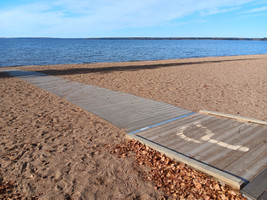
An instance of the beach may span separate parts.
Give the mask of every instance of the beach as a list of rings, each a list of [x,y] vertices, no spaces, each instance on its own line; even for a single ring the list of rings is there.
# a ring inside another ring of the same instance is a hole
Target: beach
[[[117,145],[125,144],[125,132],[102,119],[68,102],[64,99],[42,90],[34,86],[0,72],[0,99],[1,165],[0,178],[6,181],[11,181],[14,186],[10,195],[43,199],[157,199],[168,198],[162,189],[144,176],[149,169],[145,166],[140,166],[135,162],[134,153],[117,157],[116,153],[111,153]],[[41,72],[75,81],[98,86],[147,98],[175,105],[196,112],[203,109],[258,119],[267,121],[267,55],[252,55],[248,56],[238,56],[199,58],[172,60],[112,63],[78,64],[18,67],[18,69]],[[218,191],[226,191],[223,186],[217,186],[217,182],[207,181],[213,185],[214,194],[219,194]],[[235,196],[235,199],[242,199],[239,195],[227,190],[226,200],[230,194]],[[208,180],[205,176],[200,174],[195,176]],[[210,194],[203,189],[204,196]],[[192,184],[198,189],[199,184]],[[198,172],[189,172],[195,174]]]
[[[202,109],[264,120],[267,121],[267,69],[266,65],[267,61],[267,54],[262,55],[235,56],[221,57],[197,58],[172,60],[133,62],[109,63],[89,64],[59,65],[28,67],[23,67],[22,70],[33,70],[42,72],[53,75],[57,75],[70,80],[98,86],[143,97],[175,105],[179,107],[197,112]]]

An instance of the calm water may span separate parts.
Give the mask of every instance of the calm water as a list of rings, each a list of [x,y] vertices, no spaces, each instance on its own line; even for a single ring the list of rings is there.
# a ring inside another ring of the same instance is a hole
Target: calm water
[[[172,59],[183,58],[221,56],[243,55],[256,54],[267,54],[267,41],[245,41],[223,40],[97,40],[75,39],[0,39],[0,67],[9,66],[36,65],[58,64],[79,63],[112,62],[129,61],[152,60]]]

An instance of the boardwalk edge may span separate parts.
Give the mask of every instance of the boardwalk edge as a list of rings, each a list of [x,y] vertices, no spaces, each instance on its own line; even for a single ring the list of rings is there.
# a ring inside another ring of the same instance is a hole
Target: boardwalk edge
[[[246,181],[242,179],[220,170],[201,162],[186,156],[178,152],[169,149],[141,137],[133,134],[129,135],[130,134],[126,134],[126,138],[136,140],[142,143],[155,150],[159,151],[159,152],[164,154],[170,158],[178,161],[188,165],[189,166],[195,169],[213,177],[223,184],[227,185],[235,189],[236,189],[240,190],[246,182]]]
[[[237,120],[238,121],[248,123],[254,123],[258,124],[267,125],[267,122],[266,121],[250,118],[238,116],[230,114],[226,114],[218,112],[205,110],[200,110],[199,113],[207,115],[214,115],[216,116],[228,118]]]

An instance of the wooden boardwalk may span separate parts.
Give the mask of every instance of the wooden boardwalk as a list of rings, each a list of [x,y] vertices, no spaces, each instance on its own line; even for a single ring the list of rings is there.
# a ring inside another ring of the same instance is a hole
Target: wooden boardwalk
[[[265,170],[260,173],[256,178],[252,180],[252,182],[248,184],[241,190],[244,196],[245,196],[249,199],[251,199],[266,200],[267,198],[267,167]]]
[[[214,169],[207,169],[213,171],[212,175],[216,177],[216,173],[220,174],[217,169],[234,176],[232,178],[226,174],[222,174],[218,177],[231,186],[239,188],[244,184],[251,180],[260,172],[266,168],[267,162],[267,147],[266,143],[267,139],[267,126],[263,125],[242,123],[232,119],[226,119],[198,114],[194,114],[178,120],[155,127],[151,129],[132,134],[130,137],[140,140],[140,139],[145,143],[146,140],[150,142],[148,144],[155,148],[166,147],[175,152],[179,152],[182,160],[184,155],[197,161],[201,161],[204,166],[200,166],[201,171],[206,171],[206,165],[214,167]],[[190,161],[183,161],[190,165]],[[225,180],[221,176],[225,176]],[[195,166],[193,167],[198,168],[199,166]]]
[[[136,139],[164,153],[173,158],[181,161],[191,166],[211,175],[232,186],[239,189],[258,175],[267,167],[267,126],[256,124],[239,122],[233,119],[221,118],[192,112],[172,105],[143,98],[132,95],[81,83],[71,81],[61,78],[47,75],[40,73],[15,70],[7,71],[10,75],[18,77],[25,81],[35,85],[58,96],[62,97],[86,110],[99,116],[127,132],[129,137]]]
[[[63,98],[84,109],[99,116],[109,122],[120,128],[124,129],[126,132],[130,132],[151,125],[192,113],[192,112],[172,105],[140,97],[99,87],[71,81],[61,78],[52,76],[48,76],[42,73],[14,70],[8,72],[10,75],[18,77],[25,81],[35,85],[58,96]]]

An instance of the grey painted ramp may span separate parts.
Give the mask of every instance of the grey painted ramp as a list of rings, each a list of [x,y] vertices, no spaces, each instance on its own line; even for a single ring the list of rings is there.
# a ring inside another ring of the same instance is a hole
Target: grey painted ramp
[[[241,191],[248,199],[258,200],[256,199],[262,200],[266,200],[267,198],[267,167],[265,170],[261,172],[258,176],[253,179],[252,182],[245,186]]]
[[[25,81],[35,85],[60,97],[62,97],[76,105],[99,116],[120,128],[125,129],[126,132],[134,131],[139,129],[184,115],[192,112],[175,106],[160,102],[139,97],[129,94],[119,92],[99,87],[71,81],[58,77],[51,76],[41,73],[27,71],[13,70],[11,71],[5,71],[12,76],[18,77]]]
[[[130,135],[130,137],[140,140],[141,138],[144,143],[148,143],[157,148],[164,147],[174,152],[178,152],[181,155],[189,157],[201,162],[199,165],[213,166],[215,175],[222,172],[215,171],[218,169],[227,174],[219,175],[226,177],[223,181],[232,186],[238,188],[250,181],[259,173],[267,167],[267,143],[267,125],[249,124],[242,123],[232,119],[220,118],[199,114],[192,114],[181,119]],[[233,176],[230,178],[227,173]],[[206,167],[201,166],[201,170]],[[192,163],[185,161],[190,165]],[[223,179],[223,177],[219,177],[218,178]]]

